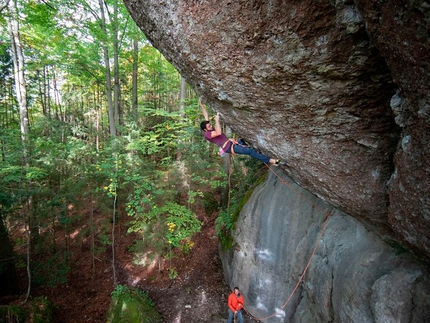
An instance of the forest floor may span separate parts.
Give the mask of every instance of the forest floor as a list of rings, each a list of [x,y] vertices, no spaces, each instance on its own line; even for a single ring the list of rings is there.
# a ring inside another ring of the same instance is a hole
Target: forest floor
[[[116,283],[133,287],[137,287],[147,292],[154,302],[165,323],[194,322],[209,322],[216,323],[227,322],[227,300],[230,290],[224,279],[222,266],[218,251],[218,240],[215,230],[215,221],[217,213],[207,216],[203,207],[197,207],[197,216],[203,223],[202,230],[192,239],[195,243],[190,254],[186,256],[179,253],[170,260],[161,262],[151,267],[133,264],[134,253],[129,248],[138,237],[127,233],[127,227],[124,223],[117,226],[115,237],[115,271]],[[93,260],[91,256],[90,238],[78,238],[80,234],[70,235],[69,248],[72,252],[71,267],[67,277],[67,283],[51,287],[32,287],[31,296],[38,296],[45,295],[54,306],[53,323],[97,323],[106,322],[106,317],[111,301],[110,295],[114,288],[114,272],[112,266],[112,251],[109,247],[103,253],[97,254]],[[177,277],[173,280],[168,276],[172,267],[177,271]],[[26,274],[23,268],[20,279],[25,281]],[[248,317],[244,317],[245,322],[255,322]],[[65,245],[65,241],[57,240],[58,245]],[[60,240],[60,234],[55,236]],[[26,286],[21,287],[26,290]]]

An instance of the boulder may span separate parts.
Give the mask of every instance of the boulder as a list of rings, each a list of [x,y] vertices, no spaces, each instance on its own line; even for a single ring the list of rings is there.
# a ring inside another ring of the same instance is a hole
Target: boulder
[[[285,170],[294,181],[333,206],[354,217],[383,237],[396,239],[412,250],[426,257],[430,257],[430,169],[428,161],[430,156],[429,42],[430,6],[427,1],[322,0],[288,1],[223,1],[124,0],[129,12],[154,46],[159,49],[210,107],[222,115],[222,121],[256,148],[269,155],[289,161]]]
[[[352,217],[329,205],[296,184],[281,171],[277,170],[270,174],[265,182],[255,189],[242,211],[236,224],[233,248],[229,250],[220,249],[226,281],[232,286],[239,286],[245,298],[247,311],[258,319],[270,322],[425,322],[430,321],[430,278],[428,269],[397,243],[393,241],[387,243]]]

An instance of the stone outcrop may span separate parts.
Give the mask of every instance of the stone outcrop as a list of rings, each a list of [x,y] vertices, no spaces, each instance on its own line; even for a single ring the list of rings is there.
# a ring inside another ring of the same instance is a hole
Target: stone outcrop
[[[336,207],[358,219],[385,237],[396,237],[413,250],[430,256],[430,169],[428,161],[430,156],[429,43],[430,7],[427,1],[320,0],[288,1],[277,0],[261,1],[224,1],[124,0],[128,10],[149,39],[179,71],[210,107],[222,114],[222,120],[240,136],[265,153],[288,160],[286,171],[297,183]]]
[[[384,1],[377,4],[373,1],[365,1],[357,0],[357,5],[366,23],[366,31],[379,50],[389,66],[393,80],[400,92],[391,99],[391,106],[395,114],[395,121],[402,130],[394,160],[395,169],[388,184],[390,201],[389,208],[389,222],[393,229],[397,232],[411,245],[430,254],[430,112],[430,1]]]
[[[234,247],[230,250],[221,250],[226,281],[232,286],[239,286],[245,298],[247,311],[259,319],[271,317],[263,322],[428,322],[430,318],[430,277],[426,267],[418,263],[399,245],[386,243],[356,220],[329,205],[296,184],[281,171],[275,168],[275,173],[270,172],[266,181],[257,187],[241,211],[234,236]],[[309,265],[297,290],[290,296],[308,264]],[[316,245],[316,252],[312,255]]]

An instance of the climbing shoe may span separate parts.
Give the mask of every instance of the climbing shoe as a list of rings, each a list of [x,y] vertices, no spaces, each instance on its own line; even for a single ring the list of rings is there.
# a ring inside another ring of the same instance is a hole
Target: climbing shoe
[[[274,164],[272,165],[277,166],[284,166],[288,164],[286,162],[281,160],[282,159],[276,159]]]
[[[238,143],[243,146],[248,146],[248,145],[245,141],[244,139],[240,138],[239,140],[238,138]]]

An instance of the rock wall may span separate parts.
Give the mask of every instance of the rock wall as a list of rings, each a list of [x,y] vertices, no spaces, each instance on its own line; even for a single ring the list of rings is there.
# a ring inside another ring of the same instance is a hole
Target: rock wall
[[[258,318],[272,317],[265,322],[394,322],[430,322],[430,277],[426,267],[420,264],[396,243],[389,245],[353,218],[330,206],[296,184],[280,170],[276,169],[275,174],[271,172],[266,181],[255,190],[240,214],[234,238],[233,250],[221,250],[225,276],[231,287],[239,286],[245,298],[247,311]],[[303,280],[289,302],[285,304],[307,265],[317,241],[320,241]],[[328,220],[321,239],[318,239],[328,214]]]
[[[430,156],[429,42],[430,6],[427,1],[321,0],[279,0],[257,1],[206,0],[201,1],[149,0],[124,0],[128,10],[149,39],[174,65],[209,106],[222,114],[222,120],[255,147],[270,155],[286,159],[289,164],[285,170],[297,183],[336,207],[353,216],[382,235],[400,240],[411,249],[426,256],[430,256],[430,169],[428,161]]]
[[[395,169],[388,184],[389,202],[389,222],[393,229],[403,237],[416,250],[423,250],[430,256],[430,113],[430,1],[368,1],[356,0],[357,6],[363,15],[368,35],[386,61],[390,69],[393,81],[398,87],[398,93],[391,99],[391,106],[395,114],[395,120],[402,132],[394,159]]]

